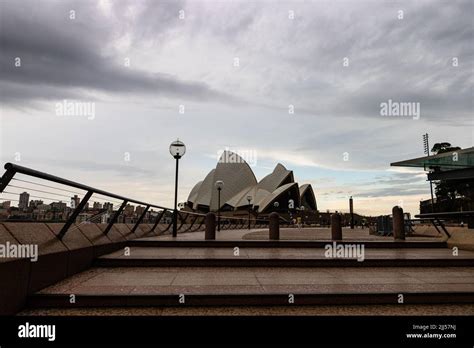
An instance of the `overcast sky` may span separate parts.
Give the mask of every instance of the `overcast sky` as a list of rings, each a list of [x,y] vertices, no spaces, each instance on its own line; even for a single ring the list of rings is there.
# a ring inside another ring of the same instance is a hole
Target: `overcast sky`
[[[215,166],[218,153],[226,148],[246,152],[258,160],[251,166],[259,180],[279,162],[292,170],[300,184],[312,183],[320,210],[348,210],[347,198],[354,195],[356,211],[365,214],[389,213],[393,205],[402,204],[407,212],[418,213],[419,200],[429,198],[429,186],[422,171],[390,167],[390,163],[423,155],[422,134],[429,133],[431,143],[446,141],[463,148],[474,145],[473,107],[474,61],[473,1],[223,1],[44,1],[0,0],[0,31],[1,163],[14,162],[121,194],[167,206],[173,204],[174,162],[168,151],[169,143],[178,138],[187,144],[187,153],[180,162],[180,201],[185,201],[193,185]],[[389,117],[380,115],[380,104],[388,101],[420,103],[420,117]],[[66,101],[94,105],[94,114],[61,115],[57,108]]]

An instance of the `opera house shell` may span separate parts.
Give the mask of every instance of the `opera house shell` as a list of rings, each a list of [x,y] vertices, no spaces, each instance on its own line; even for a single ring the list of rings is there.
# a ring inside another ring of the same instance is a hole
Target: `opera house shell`
[[[210,171],[203,180],[197,183],[190,192],[186,205],[188,209],[199,212],[218,211],[218,191],[215,187],[216,181],[220,180],[224,182],[224,186],[221,191],[220,204],[221,211],[239,211],[251,209],[256,213],[268,213],[274,211],[288,211],[302,206],[311,211],[317,211],[315,195],[310,184],[299,186],[294,180],[293,171],[286,169],[281,163],[277,164],[273,171],[258,182],[249,165],[238,155],[229,151],[225,151],[219,160],[216,168]],[[250,203],[247,197],[251,198]]]

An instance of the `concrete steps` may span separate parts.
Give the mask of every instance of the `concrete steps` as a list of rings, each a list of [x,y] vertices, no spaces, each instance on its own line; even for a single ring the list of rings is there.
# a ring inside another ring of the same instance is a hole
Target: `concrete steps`
[[[310,247],[305,247],[299,244],[295,247],[292,243],[286,243],[282,246],[270,248],[256,244],[236,246],[231,244],[221,242],[220,247],[216,248],[206,245],[190,243],[188,247],[176,246],[172,243],[167,242],[151,246],[147,243],[133,243],[128,249],[128,254],[121,250],[96,258],[93,266],[100,267],[468,267],[474,265],[474,252],[466,251],[460,251],[457,257],[453,255],[452,250],[435,245],[431,248],[417,248],[413,246],[406,248],[386,248],[380,248],[370,247],[365,249],[367,245],[363,243],[364,249],[354,250],[348,257],[327,257],[325,248],[319,246],[315,243]]]
[[[270,305],[279,306],[322,305],[345,305],[398,304],[399,293],[392,292],[386,293],[368,293],[297,293],[291,294],[294,302],[290,303],[290,294],[263,294],[259,293],[235,294],[185,294],[184,298],[177,294],[147,295],[112,295],[108,294],[92,295],[76,295],[76,303],[71,304],[69,294],[36,294],[28,297],[28,308],[45,308],[126,307],[182,306],[266,306]],[[474,292],[414,292],[403,294],[403,302],[400,306],[412,304],[457,304],[474,303]]]
[[[254,258],[219,258],[213,259],[191,258],[181,259],[161,258],[99,258],[95,260],[93,265],[97,267],[466,267],[473,266],[474,261],[469,259],[441,258],[443,259],[388,259],[384,258],[376,259],[367,259],[360,263],[355,259],[300,259],[296,258],[288,259],[268,258],[270,259]]]
[[[179,241],[134,240],[127,243],[129,255],[125,255],[125,248],[96,258],[91,268],[54,285],[28,296],[27,307],[31,309],[50,308],[87,308],[193,306],[293,306],[316,305],[376,305],[389,304],[402,306],[406,304],[474,304],[474,252],[462,251],[455,257],[443,242],[400,242],[401,247],[396,246],[394,242],[363,242],[366,248],[363,262],[345,258],[326,258],[324,246],[331,242],[321,241],[304,242],[286,241],[271,242],[265,241]],[[75,302],[70,304],[71,294],[75,295]],[[239,247],[239,254],[235,256],[235,247]],[[340,244],[355,244],[351,240]],[[401,295],[404,303],[399,303]]]
[[[205,240],[159,240],[151,238],[145,238],[128,241],[127,245],[137,247],[175,247],[188,248],[192,247],[215,248],[232,248],[236,247],[243,248],[324,248],[327,244],[331,244],[332,240],[280,240],[276,241],[260,240]],[[398,249],[421,248],[447,248],[446,242],[434,241],[405,241],[401,242],[387,241],[378,241],[370,240],[366,241],[354,240],[345,240],[341,241],[337,241],[337,244],[364,244],[365,248],[389,248]]]

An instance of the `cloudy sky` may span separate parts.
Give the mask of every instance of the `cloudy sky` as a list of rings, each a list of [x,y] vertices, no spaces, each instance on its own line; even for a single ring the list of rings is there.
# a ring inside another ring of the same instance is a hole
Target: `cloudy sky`
[[[258,179],[269,173],[279,161],[293,171],[298,182],[313,184],[320,210],[348,210],[347,198],[354,195],[356,212],[368,214],[389,213],[393,205],[402,204],[407,211],[418,213],[419,200],[429,198],[429,186],[422,171],[390,167],[390,163],[423,155],[422,134],[429,133],[431,143],[446,141],[463,148],[473,146],[474,6],[472,1],[166,1],[50,1],[0,0],[0,31],[1,163],[14,162],[121,194],[172,207],[175,164],[168,151],[170,142],[178,138],[187,144],[187,153],[180,163],[180,201],[184,201],[195,182],[202,179],[215,166],[218,153],[226,148],[249,154],[255,160],[252,167]],[[419,103],[420,116],[382,117],[380,104],[389,101]],[[91,107],[90,112],[60,113],[65,102]]]

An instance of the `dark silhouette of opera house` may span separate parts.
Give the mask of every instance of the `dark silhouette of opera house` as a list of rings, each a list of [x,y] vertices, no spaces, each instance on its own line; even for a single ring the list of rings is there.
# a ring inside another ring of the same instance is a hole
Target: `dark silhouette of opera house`
[[[294,180],[293,171],[286,169],[282,164],[278,163],[272,172],[258,182],[251,168],[243,158],[233,152],[225,151],[220,158],[216,167],[209,172],[203,180],[198,182],[191,191],[188,197],[185,209],[202,213],[219,210],[225,214],[237,216],[247,214],[250,210],[253,215],[264,215],[276,211],[283,215],[291,216],[291,212],[304,211],[306,215],[315,215],[317,211],[317,205],[314,192],[310,184],[304,184],[300,186]],[[219,200],[219,191],[216,184],[220,182],[222,186]]]

